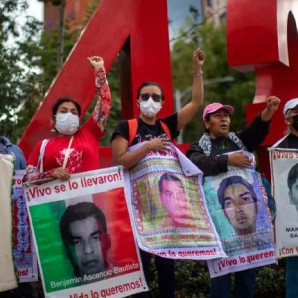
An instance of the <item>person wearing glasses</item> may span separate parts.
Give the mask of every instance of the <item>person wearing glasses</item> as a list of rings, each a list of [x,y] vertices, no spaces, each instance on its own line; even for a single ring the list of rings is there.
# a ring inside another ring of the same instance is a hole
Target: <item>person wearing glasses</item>
[[[135,134],[131,134],[130,126],[128,120],[124,120],[119,122],[112,136],[112,147],[113,163],[121,165],[127,170],[131,168],[150,152],[153,150],[161,152],[165,152],[169,143],[179,135],[179,131],[188,123],[193,119],[203,102],[203,88],[202,67],[205,57],[204,52],[200,49],[193,51],[193,79],[192,100],[176,113],[160,119],[157,118],[157,114],[161,110],[165,103],[165,99],[162,87],[157,82],[143,82],[137,92],[137,103],[140,110],[140,116],[136,119],[137,123],[137,128]],[[155,256],[155,262],[158,272],[158,280],[160,296],[164,298],[170,297],[174,297],[175,289],[174,262],[173,260]],[[151,261],[151,254],[141,251],[143,267],[146,278],[148,281],[149,268]],[[128,153],[128,148],[138,143],[144,143],[137,149]],[[148,292],[136,295],[136,297],[150,297]]]

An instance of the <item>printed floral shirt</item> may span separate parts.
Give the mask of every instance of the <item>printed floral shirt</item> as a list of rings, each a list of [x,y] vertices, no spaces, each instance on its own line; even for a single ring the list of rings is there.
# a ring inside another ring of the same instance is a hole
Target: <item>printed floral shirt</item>
[[[85,124],[80,127],[78,131],[74,134],[74,138],[71,146],[68,160],[65,168],[70,174],[98,169],[99,167],[99,139],[104,133],[106,123],[111,107],[111,96],[105,70],[102,66],[99,70],[95,71],[95,82],[98,89],[97,96],[97,102],[92,114]],[[49,139],[49,140],[45,147],[43,159],[43,173],[40,172],[39,158],[41,149],[42,141],[37,144],[33,150],[27,162],[28,166],[24,181],[32,181],[51,177],[54,169],[62,166],[71,136],[62,135]]]

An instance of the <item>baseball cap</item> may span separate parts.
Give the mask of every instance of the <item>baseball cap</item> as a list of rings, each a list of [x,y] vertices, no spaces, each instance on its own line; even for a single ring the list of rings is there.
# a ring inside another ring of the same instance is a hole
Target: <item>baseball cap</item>
[[[285,114],[289,111],[288,110],[294,109],[298,104],[298,98],[293,98],[295,99],[292,99],[286,102],[285,107],[284,105],[283,113],[285,117],[287,115]]]
[[[210,104],[205,107],[203,113],[203,120],[205,120],[207,115],[215,112],[221,109],[227,110],[226,111],[230,114],[232,114],[234,112],[234,108],[232,106],[228,105],[224,105],[220,103],[216,102],[211,104]]]

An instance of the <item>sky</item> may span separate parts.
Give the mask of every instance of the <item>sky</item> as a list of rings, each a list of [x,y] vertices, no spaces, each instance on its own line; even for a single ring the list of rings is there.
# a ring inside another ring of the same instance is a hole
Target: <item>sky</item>
[[[196,8],[200,11],[201,11],[201,0],[168,0],[168,16],[169,20],[174,21],[170,24],[169,31],[170,35],[170,39],[176,37],[177,35],[178,30],[184,25],[186,16],[191,16],[189,12],[189,7],[192,6]]]
[[[28,0],[29,8],[27,12],[27,15],[33,16],[39,20],[42,21],[43,19],[43,3],[39,1],[35,0]]]

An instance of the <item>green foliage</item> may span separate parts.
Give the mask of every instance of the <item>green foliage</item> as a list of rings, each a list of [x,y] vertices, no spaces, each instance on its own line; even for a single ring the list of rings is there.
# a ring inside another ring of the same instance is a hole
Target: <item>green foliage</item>
[[[246,104],[252,101],[254,95],[255,87],[254,74],[250,73],[241,73],[228,67],[227,59],[226,34],[226,27],[223,21],[219,27],[215,27],[212,22],[207,22],[186,35],[182,34],[187,31],[182,28],[181,33],[182,38],[176,41],[172,46],[172,66],[173,86],[186,94],[182,100],[182,105],[184,105],[191,99],[191,92],[192,54],[193,50],[199,47],[205,52],[206,58],[203,68],[204,74],[204,87],[205,91],[204,102],[204,106],[210,103],[217,101],[227,104],[231,104],[235,107],[236,113],[232,116],[231,127],[231,131],[242,129],[245,125],[245,108]],[[201,109],[198,115],[184,130],[184,143],[192,142],[200,137],[204,130],[201,118],[202,111]]]
[[[23,28],[21,28],[17,18],[19,14],[24,13],[27,8],[27,1],[6,0],[0,2],[0,53],[1,57],[0,62],[0,113],[2,125],[1,133],[9,137],[14,141],[20,136],[20,128],[17,121],[20,115],[25,116],[21,113],[25,105],[30,111],[30,107],[24,104],[27,99],[32,98],[39,94],[39,90],[35,85],[35,78],[37,61],[31,58],[30,53],[35,47],[36,38],[39,34],[42,24],[33,18],[27,18]],[[22,41],[21,36],[21,31],[26,42]],[[28,63],[29,59],[32,63]]]
[[[206,298],[210,297],[210,277],[207,266],[205,261],[185,261],[177,260],[175,263],[176,289],[176,298]],[[272,297],[281,298],[285,297],[285,259],[281,259],[278,266],[276,265],[272,265],[256,268],[257,276],[254,291],[254,297],[257,298]],[[159,297],[158,292],[157,273],[153,258],[150,274],[150,288],[152,297]],[[232,273],[232,297],[234,297],[234,276]]]

